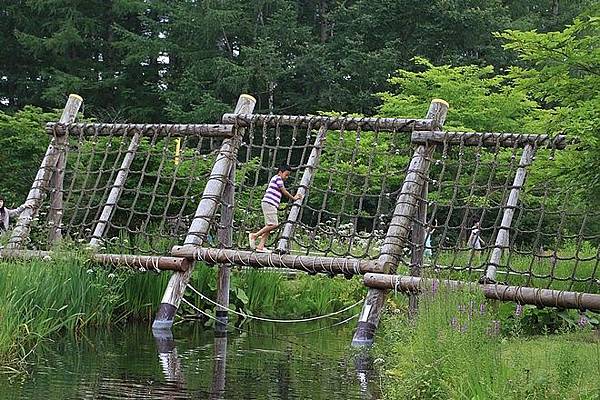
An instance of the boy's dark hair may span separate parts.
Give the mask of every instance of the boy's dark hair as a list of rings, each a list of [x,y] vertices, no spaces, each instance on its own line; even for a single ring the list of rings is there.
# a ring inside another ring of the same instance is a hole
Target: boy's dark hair
[[[278,173],[288,171],[292,171],[291,167],[287,163],[283,163],[278,166],[277,174]]]

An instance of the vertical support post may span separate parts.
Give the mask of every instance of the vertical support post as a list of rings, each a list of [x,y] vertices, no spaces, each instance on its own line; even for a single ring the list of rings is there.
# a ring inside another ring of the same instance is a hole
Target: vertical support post
[[[516,171],[512,186],[504,211],[502,220],[497,235],[485,276],[483,279],[486,283],[493,283],[496,279],[496,272],[501,260],[503,250],[509,246],[509,234],[512,221],[519,197],[520,192],[524,184],[526,176],[526,169],[533,161],[535,150],[533,146],[529,144],[524,147],[517,172]]]
[[[50,228],[49,240],[51,244],[60,238],[60,227],[62,219],[63,203],[63,182],[66,160],[67,133],[62,136],[55,136],[50,142],[25,203],[29,205],[20,215],[7,246],[8,249],[18,249],[22,247],[29,233],[32,219],[39,210],[44,194],[44,190],[49,187],[51,178],[54,186],[53,190],[50,194],[51,205],[49,218]],[[71,94],[68,99],[58,123],[73,123],[83,102],[82,98],[75,94]]]
[[[127,177],[132,163],[138,148],[141,136],[141,132],[137,129],[131,140],[116,177],[113,183],[111,190],[107,199],[100,217],[95,227],[89,244],[94,247],[100,246],[108,225],[111,219],[117,204],[124,188]]]
[[[327,125],[322,125],[319,130],[316,137],[308,160],[297,192],[302,195],[302,199],[297,200],[293,203],[288,217],[282,228],[282,234],[278,244],[277,250],[282,253],[289,253],[289,243],[294,233],[295,225],[298,219],[302,203],[305,199],[308,190],[307,190],[311,183],[320,158],[327,131]]]
[[[226,385],[226,370],[227,348],[227,344],[228,340],[227,335],[216,335],[214,339],[214,352],[213,356],[214,364],[212,382],[210,399],[212,400],[223,399]]]
[[[236,162],[237,152],[241,142],[241,135],[244,131],[238,130],[233,138],[224,140],[207,182],[193,220],[183,245],[201,245],[209,230],[211,221],[215,214],[224,191],[231,168]],[[187,271],[174,273],[169,281],[153,323],[153,330],[171,329],[175,314],[178,308],[194,268],[193,264]],[[257,100],[249,95],[243,94],[239,98],[234,113],[239,114],[252,114]]]
[[[417,211],[419,199],[422,195],[428,172],[432,149],[425,145],[418,145],[415,150],[400,192],[397,199],[394,212],[377,262],[378,270],[384,273],[394,272],[399,262],[402,246],[408,236],[412,219]],[[373,343],[375,331],[378,325],[387,292],[387,290],[369,289],[363,308],[360,315],[357,328],[352,341],[352,346],[369,346]],[[442,127],[447,115],[448,103],[442,100],[433,99],[426,117],[434,120],[434,130]]]
[[[425,239],[425,226],[427,219],[427,208],[428,186],[428,182],[425,180],[422,190],[418,203],[419,203],[413,224],[412,225],[411,241],[412,245],[410,275],[413,276],[421,276],[421,270],[423,262]],[[415,316],[418,308],[418,295],[410,293],[408,298],[409,300],[409,307],[408,312],[411,317]]]
[[[232,245],[234,206],[235,188],[234,184],[236,167],[235,161],[232,166],[224,189],[220,224],[218,231],[218,236],[221,248],[231,249]],[[216,332],[222,334],[226,332],[228,321],[229,291],[230,289],[230,266],[227,264],[220,264],[218,272],[217,302],[221,307],[217,307],[216,312],[216,316],[217,322],[215,326]]]

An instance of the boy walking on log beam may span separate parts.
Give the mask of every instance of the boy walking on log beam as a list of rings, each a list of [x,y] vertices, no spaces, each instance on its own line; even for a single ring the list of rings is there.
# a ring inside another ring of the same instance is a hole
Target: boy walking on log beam
[[[271,252],[265,246],[270,232],[276,229],[279,226],[277,213],[279,205],[281,201],[282,194],[294,202],[302,198],[301,194],[291,195],[286,189],[283,182],[288,179],[292,168],[286,164],[282,164],[278,169],[277,174],[273,176],[270,180],[262,200],[261,205],[265,221],[265,226],[258,231],[249,233],[249,240],[250,248],[259,252]],[[256,245],[256,240],[260,237],[259,245]]]

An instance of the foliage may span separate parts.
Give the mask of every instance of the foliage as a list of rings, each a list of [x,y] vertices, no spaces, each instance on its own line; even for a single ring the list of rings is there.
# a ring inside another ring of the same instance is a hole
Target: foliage
[[[0,195],[5,197],[8,207],[16,207],[26,198],[49,142],[49,137],[42,127],[46,122],[58,120],[59,116],[56,112],[43,112],[40,108],[27,106],[12,115],[0,112],[0,163],[3,172],[0,176]]]
[[[596,381],[588,378],[598,370],[597,357],[600,353],[600,343],[588,327],[574,328],[574,332],[540,337],[505,336],[503,327],[509,318],[520,319],[522,324],[527,324],[527,316],[508,316],[502,311],[495,311],[493,303],[485,302],[481,294],[474,292],[449,292],[442,290],[433,295],[422,297],[418,315],[413,322],[400,315],[386,316],[384,323],[384,331],[376,343],[375,353],[380,357],[377,364],[384,375],[383,385],[384,397],[388,399],[464,399],[543,399],[586,398],[600,389]],[[506,308],[514,309],[514,305],[506,303]],[[511,334],[518,333],[512,329]]]
[[[5,1],[0,16],[0,106],[14,111],[28,104],[57,108],[69,93],[75,92],[83,96],[94,117],[110,121],[163,122],[169,120],[181,122],[212,122],[231,106],[242,90],[255,94],[259,101],[257,110],[296,113],[330,110],[372,113],[378,101],[371,94],[387,89],[386,79],[398,68],[410,68],[410,58],[417,56],[425,57],[437,64],[491,64],[501,67],[512,64],[516,57],[501,50],[500,41],[491,34],[508,28],[545,31],[561,28],[594,0],[540,0],[532,1],[468,0],[446,1],[389,0],[321,1],[264,0],[250,2],[238,0],[200,1],[145,0],[91,1],[75,4],[67,0]]]

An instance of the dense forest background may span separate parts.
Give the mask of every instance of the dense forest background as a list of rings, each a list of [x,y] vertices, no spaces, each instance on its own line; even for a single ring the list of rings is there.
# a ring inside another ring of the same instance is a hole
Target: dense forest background
[[[580,137],[580,143],[551,164],[535,166],[551,174],[555,186],[574,187],[573,208],[600,211],[600,2],[596,0],[434,0],[427,2],[412,0],[111,0],[3,0],[0,13],[0,164],[6,173],[0,174],[0,190],[13,206],[24,199],[48,141],[41,124],[54,119],[69,93],[79,93],[85,100],[84,116],[108,122],[216,122],[223,112],[230,112],[240,93],[250,93],[258,99],[257,111],[289,114],[336,112],[391,116],[423,116],[431,99],[439,97],[451,103],[447,129],[562,134]],[[593,219],[591,232],[600,231],[600,222]]]

